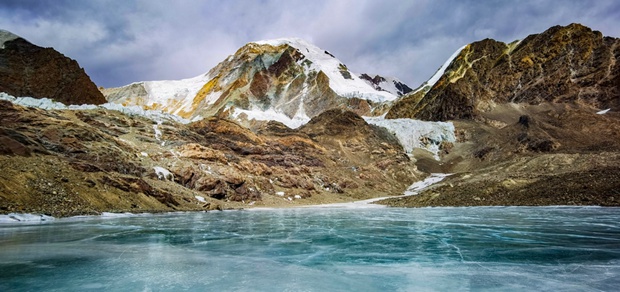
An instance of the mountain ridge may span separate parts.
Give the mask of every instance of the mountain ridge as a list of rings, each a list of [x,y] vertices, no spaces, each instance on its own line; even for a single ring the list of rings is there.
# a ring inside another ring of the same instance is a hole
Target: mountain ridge
[[[386,116],[388,118],[413,118],[429,120],[475,119],[498,103],[522,103],[537,104],[543,102],[577,102],[601,109],[612,108],[617,109],[620,105],[620,65],[615,61],[620,55],[620,39],[603,36],[601,32],[596,31],[579,24],[571,24],[567,26],[555,26],[539,34],[533,34],[520,41],[508,44],[490,39],[481,40],[465,46],[448,66],[444,72],[428,91],[418,91],[411,93],[396,101]]]

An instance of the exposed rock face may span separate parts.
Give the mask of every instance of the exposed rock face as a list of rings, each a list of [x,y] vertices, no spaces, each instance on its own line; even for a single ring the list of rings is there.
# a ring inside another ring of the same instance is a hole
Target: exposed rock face
[[[45,110],[21,107],[6,101],[0,101],[0,165],[3,171],[0,175],[0,213],[19,212],[45,213],[60,216],[116,211],[146,212],[180,210],[210,210],[220,208],[241,208],[250,206],[270,206],[312,204],[347,201],[400,193],[421,175],[391,135],[366,123],[360,116],[348,111],[330,111],[318,116],[304,129],[294,130],[273,121],[253,131],[229,120],[213,117],[186,125],[168,121],[159,124],[138,116],[128,116],[114,110]]]
[[[0,50],[0,92],[5,92],[14,96],[28,96],[38,98],[49,98],[68,105],[75,104],[101,104],[106,102],[104,97],[77,62],[65,56],[51,48],[43,48],[32,44],[24,39],[5,31],[0,31],[0,43],[2,43]]]
[[[299,39],[282,39],[247,44],[206,74],[190,79],[174,81],[154,81],[135,83],[124,87],[107,89],[103,91],[108,101],[125,105],[137,105],[150,109],[159,109],[188,118],[215,116],[237,118],[241,120],[259,119],[260,113],[268,113],[269,117],[281,116],[283,121],[288,119],[306,121],[328,109],[339,108],[350,110],[363,115],[382,114],[386,109],[385,104],[395,99],[410,88],[398,80],[381,78],[375,84],[357,76],[331,54]],[[288,123],[290,127],[299,126]]]
[[[620,54],[619,39],[608,37],[576,23],[565,27],[556,26],[540,34],[532,35],[519,42],[507,44],[487,39],[464,47],[433,86],[410,94],[395,103],[386,117],[412,117],[430,120],[454,120],[458,140],[443,158],[441,163],[418,157],[417,166],[425,171],[456,173],[438,185],[416,196],[400,199],[391,199],[383,203],[395,206],[411,206],[570,205],[620,206],[620,200],[615,190],[620,187],[617,171],[620,160],[620,114],[620,69],[616,61]],[[598,110],[609,108],[610,112]]]
[[[523,40],[507,44],[489,39],[473,43],[465,47],[453,61],[439,80],[428,92],[420,91],[406,96],[394,104],[386,118],[410,118],[433,120],[475,119],[483,112],[490,110],[494,105],[508,102],[538,104],[542,102],[562,103],[567,102],[583,104],[597,108],[605,108],[620,109],[620,65],[616,61],[620,55],[619,38],[605,37],[600,33],[578,24],[572,24],[565,27],[555,26],[540,34],[531,35]]]
[[[412,91],[412,89],[401,81],[394,78],[388,78],[377,75],[373,77],[365,73],[359,76],[362,79],[366,81],[371,85],[377,90],[383,91],[394,92],[399,96],[406,94]]]

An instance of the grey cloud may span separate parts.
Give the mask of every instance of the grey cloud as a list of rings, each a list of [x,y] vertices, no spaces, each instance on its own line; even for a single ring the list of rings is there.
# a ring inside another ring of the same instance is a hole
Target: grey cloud
[[[39,45],[53,47],[78,61],[97,84],[109,87],[142,80],[177,79],[195,76],[207,71],[247,42],[278,37],[302,37],[331,52],[356,72],[396,76],[414,87],[426,80],[453,52],[464,44],[485,38],[492,38],[507,42],[541,32],[553,25],[579,22],[612,36],[620,36],[620,3],[611,0],[583,1],[572,0],[558,1],[435,1],[427,0],[407,1],[397,0],[375,1],[281,1],[277,0],[247,1],[155,1],[149,0],[115,1],[110,0],[88,1],[58,0],[54,1],[7,0],[0,2],[0,27],[14,32]]]

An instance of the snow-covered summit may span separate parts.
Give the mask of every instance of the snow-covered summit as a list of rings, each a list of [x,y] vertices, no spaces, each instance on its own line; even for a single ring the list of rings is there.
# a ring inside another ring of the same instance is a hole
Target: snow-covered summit
[[[281,38],[279,39],[257,41],[253,43],[261,45],[268,45],[275,46],[288,45],[295,48],[311,62],[305,67],[307,71],[321,71],[326,74],[329,79],[331,89],[338,94],[344,97],[355,97],[375,102],[384,102],[394,100],[399,96],[392,92],[378,90],[357,76],[361,75],[349,71],[347,67],[338,59],[328,51],[320,48],[300,38]],[[305,60],[299,60],[300,63]]]

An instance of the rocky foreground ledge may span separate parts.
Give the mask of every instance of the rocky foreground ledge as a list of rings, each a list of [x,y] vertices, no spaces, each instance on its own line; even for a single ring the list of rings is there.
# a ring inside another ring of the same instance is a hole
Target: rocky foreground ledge
[[[472,172],[455,174],[417,195],[383,200],[376,203],[396,207],[427,207],[450,206],[538,206],[561,205],[602,206],[620,206],[620,155],[616,153],[601,153],[594,155],[573,154],[557,155],[546,155],[538,157],[523,158],[482,170]],[[549,168],[556,169],[549,172],[544,171]],[[558,172],[557,168],[565,168]]]

